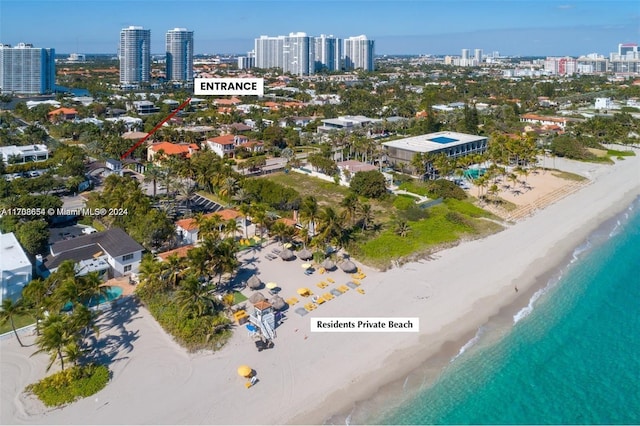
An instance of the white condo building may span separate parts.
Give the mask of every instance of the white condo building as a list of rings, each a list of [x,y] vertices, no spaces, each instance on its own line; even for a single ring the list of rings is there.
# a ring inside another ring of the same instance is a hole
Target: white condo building
[[[341,63],[342,55],[342,40],[331,35],[327,36],[323,34],[314,38],[314,52],[315,70],[318,71],[324,70],[333,71],[338,71],[342,69]]]
[[[55,49],[45,48],[35,48],[30,44],[20,43],[14,47],[7,45],[0,44],[0,93],[43,94],[53,92],[55,87]]]
[[[176,28],[166,32],[166,77],[168,81],[193,81],[193,57],[194,53],[193,36],[193,31],[189,31],[185,28]]]
[[[310,39],[305,32],[299,32],[297,33],[291,33],[285,37],[283,47],[283,72],[287,72],[296,75],[308,75],[314,73],[313,47],[310,43]]]
[[[374,40],[368,40],[365,35],[359,35],[361,36],[350,37],[344,40],[344,66],[346,70],[361,69],[368,71],[374,71]]]
[[[5,299],[10,299],[14,301],[20,298],[23,288],[32,280],[32,264],[28,257],[13,233],[0,234],[0,304]]]
[[[120,84],[134,84],[150,81],[150,65],[151,61],[150,46],[150,30],[146,30],[138,26],[131,26],[121,30],[120,35],[119,53],[120,67]]]
[[[255,67],[264,69],[273,68],[283,68],[283,51],[285,39],[285,36],[278,36],[274,37],[263,35],[259,38],[255,39],[254,47],[255,57]]]

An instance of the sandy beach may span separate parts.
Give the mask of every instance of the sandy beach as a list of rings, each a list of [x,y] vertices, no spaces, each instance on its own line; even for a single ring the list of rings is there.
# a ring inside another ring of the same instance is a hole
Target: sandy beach
[[[35,348],[20,348],[14,337],[0,341],[1,405],[0,423],[9,424],[318,424],[339,413],[348,413],[357,401],[369,399],[382,387],[401,378],[433,356],[449,360],[483,323],[509,305],[527,306],[529,291],[542,283],[599,224],[627,207],[640,193],[640,156],[635,156],[608,166],[560,160],[554,167],[587,176],[591,183],[498,233],[481,240],[467,242],[437,253],[432,259],[411,263],[382,273],[363,266],[362,295],[352,289],[301,318],[290,308],[277,332],[274,349],[258,352],[243,327],[237,329],[229,343],[216,353],[189,354],[172,341],[155,322],[146,309],[127,298],[101,317],[98,344],[113,373],[112,381],[100,393],[60,409],[49,410],[32,397],[21,393],[25,386],[45,376],[46,355],[31,356]],[[316,284],[330,276],[339,286],[352,278],[340,270],[321,275],[304,276],[300,261],[267,260],[264,255],[279,247],[274,243],[242,255],[246,274],[255,268],[263,282],[277,281],[284,299],[294,296],[297,288],[304,286],[323,294]],[[420,317],[420,333],[310,333],[310,320],[315,317],[348,317]],[[259,382],[247,390],[235,369],[245,363],[256,371]],[[34,336],[24,336],[27,343],[33,342]]]

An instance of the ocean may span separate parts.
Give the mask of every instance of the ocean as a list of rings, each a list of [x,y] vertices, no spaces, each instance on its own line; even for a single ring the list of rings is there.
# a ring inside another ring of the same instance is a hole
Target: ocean
[[[358,415],[348,418],[347,422],[377,424],[640,424],[640,199],[636,199],[628,209],[617,217],[603,224],[579,247],[574,250],[572,259],[533,295],[528,305],[505,320],[486,324],[434,380],[411,391],[395,390],[406,395],[393,395],[388,398],[396,407],[369,411],[369,416]]]

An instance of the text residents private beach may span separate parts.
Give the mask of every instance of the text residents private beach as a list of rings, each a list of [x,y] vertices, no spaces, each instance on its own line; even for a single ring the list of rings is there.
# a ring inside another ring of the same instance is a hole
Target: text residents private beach
[[[238,333],[219,351],[213,354],[188,354],[163,331],[143,307],[127,305],[129,317],[115,317],[116,324],[101,329],[101,336],[118,335],[124,331],[137,337],[130,347],[122,348],[111,365],[114,378],[102,392],[59,410],[44,411],[36,400],[22,397],[22,388],[42,377],[47,360],[44,355],[30,357],[13,338],[0,342],[2,350],[3,408],[0,416],[3,424],[85,424],[89,418],[91,423],[126,424],[247,424],[320,423],[337,413],[349,413],[355,402],[371,398],[385,385],[405,377],[428,359],[439,357],[447,363],[487,320],[515,302],[519,310],[529,302],[517,298],[545,284],[548,274],[558,268],[599,224],[623,210],[640,194],[640,157],[634,155],[612,166],[580,163],[592,183],[521,222],[481,240],[470,241],[437,253],[434,260],[410,263],[383,273],[363,267],[367,275],[367,293],[355,302],[323,305],[322,317],[384,318],[415,317],[420,319],[420,333],[309,333],[309,317],[290,317],[285,327],[278,331],[277,345],[273,350],[261,352],[248,350],[246,333]],[[261,273],[282,281],[291,279],[293,271],[279,263],[260,262]],[[248,391],[238,380],[236,369],[241,364],[249,365],[258,372],[260,383]]]

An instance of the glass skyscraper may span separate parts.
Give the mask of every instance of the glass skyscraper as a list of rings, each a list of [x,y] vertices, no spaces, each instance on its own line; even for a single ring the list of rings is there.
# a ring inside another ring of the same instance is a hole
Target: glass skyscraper
[[[176,28],[166,33],[166,78],[170,81],[193,81],[193,31],[189,31],[185,28]]]
[[[137,26],[131,26],[121,30],[120,35],[119,55],[120,65],[120,84],[134,84],[150,81],[150,64],[151,60],[150,49],[150,31]]]

